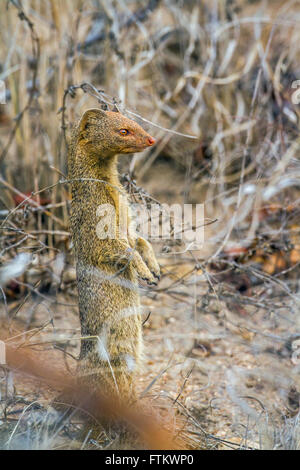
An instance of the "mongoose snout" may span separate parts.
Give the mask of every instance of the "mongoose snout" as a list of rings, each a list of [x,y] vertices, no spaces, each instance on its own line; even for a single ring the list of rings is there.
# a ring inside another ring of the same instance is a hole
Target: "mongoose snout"
[[[150,147],[151,146],[154,145],[156,141],[155,140],[154,138],[150,136],[148,139],[148,143]]]

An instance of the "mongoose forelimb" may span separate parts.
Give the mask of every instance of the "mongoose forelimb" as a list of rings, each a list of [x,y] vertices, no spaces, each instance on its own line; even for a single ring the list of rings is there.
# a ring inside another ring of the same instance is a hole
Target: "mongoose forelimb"
[[[104,393],[118,394],[124,399],[135,400],[134,380],[141,364],[142,352],[142,328],[138,287],[138,276],[151,284],[156,284],[160,276],[160,270],[152,248],[148,241],[129,232],[121,234],[118,229],[121,215],[125,213],[130,223],[130,213],[125,191],[119,180],[117,168],[117,155],[139,152],[154,144],[155,140],[138,124],[120,113],[98,109],[90,109],[85,112],[73,131],[70,143],[68,159],[68,169],[72,193],[70,225],[75,252],[81,328],[81,346],[79,366],[79,375],[83,380]],[[98,208],[109,203],[115,210],[116,229],[114,238],[101,239],[97,234]]]

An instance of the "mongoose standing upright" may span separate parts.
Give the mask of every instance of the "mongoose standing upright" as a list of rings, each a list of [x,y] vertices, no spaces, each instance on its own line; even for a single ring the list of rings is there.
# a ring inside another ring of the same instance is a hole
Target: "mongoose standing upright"
[[[120,214],[126,212],[129,220],[128,207],[124,189],[119,181],[117,167],[118,154],[125,154],[139,152],[154,144],[155,140],[136,123],[118,112],[91,109],[85,112],[73,131],[68,156],[68,169],[71,182],[72,196],[70,224],[75,252],[82,340],[81,345],[79,372],[80,377],[84,376],[84,381],[102,392],[119,394],[123,399],[130,400],[135,398],[133,381],[140,364],[142,353],[142,329],[138,288],[138,276],[151,284],[155,284],[161,273],[151,245],[143,238],[135,238],[129,233],[122,237],[118,230]],[[98,208],[108,204],[115,209],[116,225],[115,237],[103,239],[97,235]]]

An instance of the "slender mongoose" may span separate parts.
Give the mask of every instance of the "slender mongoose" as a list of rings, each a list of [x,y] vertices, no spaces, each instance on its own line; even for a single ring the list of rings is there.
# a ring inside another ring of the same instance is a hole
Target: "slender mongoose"
[[[118,228],[121,214],[126,214],[126,219],[131,220],[125,191],[119,180],[117,167],[118,155],[139,152],[154,144],[155,140],[138,124],[120,113],[98,109],[89,109],[83,115],[79,122],[73,129],[68,152],[68,172],[72,194],[70,226],[75,252],[81,328],[81,348],[79,362],[79,375],[86,382],[104,393],[115,393],[127,400],[135,399],[134,379],[141,363],[142,351],[142,329],[138,288],[138,276],[151,284],[155,284],[160,275],[160,270],[151,245],[144,239],[128,232],[121,234]],[[97,232],[99,207],[113,207],[115,213],[116,225],[115,238],[101,238]]]

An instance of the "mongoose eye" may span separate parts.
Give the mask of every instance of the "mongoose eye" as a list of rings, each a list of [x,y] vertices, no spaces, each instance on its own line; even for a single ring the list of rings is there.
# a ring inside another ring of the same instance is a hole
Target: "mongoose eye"
[[[129,134],[129,131],[126,129],[122,129],[119,131],[120,135],[125,136]]]

